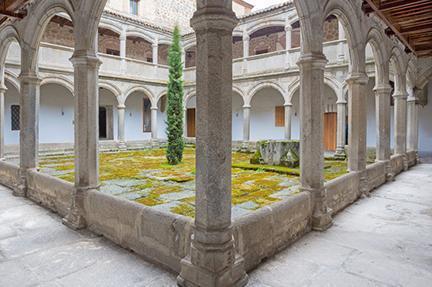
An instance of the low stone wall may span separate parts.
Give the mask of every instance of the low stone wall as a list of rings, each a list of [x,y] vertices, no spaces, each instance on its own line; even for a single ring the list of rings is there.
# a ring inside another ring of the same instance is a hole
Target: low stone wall
[[[71,205],[71,199],[75,188],[73,184],[57,178],[38,172],[35,170],[29,170],[27,174],[27,182],[28,186],[27,191],[27,197],[41,205],[57,213],[62,217],[66,216]]]
[[[186,256],[189,251],[192,228],[192,221],[187,218],[173,214],[160,212],[154,209],[126,200],[96,191],[89,191],[85,200],[85,206],[88,228],[95,233],[102,235],[125,248],[131,250],[149,260],[176,272],[180,272],[180,260]]]
[[[310,231],[310,219],[312,214],[311,199],[309,193],[303,192],[288,199],[263,208],[247,216],[242,217],[234,222],[234,234],[237,252],[242,255],[245,261],[245,267],[247,271],[251,270],[259,265],[265,259],[277,253],[292,243],[306,233]]]
[[[411,151],[407,153],[408,162],[408,166],[411,167],[416,165],[417,163],[418,157],[418,153],[415,151]]]
[[[18,166],[4,161],[0,161],[0,184],[1,184],[10,188],[13,190],[15,190],[19,181],[19,166]]]
[[[366,170],[367,174],[367,191],[369,192],[375,189],[385,183],[387,179],[386,172],[386,162],[377,162],[375,163],[367,166]]]
[[[395,176],[402,172],[404,169],[404,155],[393,155],[391,158],[390,162],[391,164],[391,168],[394,175]]]
[[[345,208],[350,205],[358,199],[360,195],[360,188],[359,190],[360,182],[360,175],[357,173],[349,173],[330,181],[325,184],[325,187],[327,191],[327,205],[332,211],[333,215],[339,212]]]

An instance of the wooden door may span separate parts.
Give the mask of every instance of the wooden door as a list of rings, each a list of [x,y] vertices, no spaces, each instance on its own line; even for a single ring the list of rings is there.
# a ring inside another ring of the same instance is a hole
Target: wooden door
[[[325,113],[324,116],[324,147],[326,151],[334,151],[336,150],[337,124],[337,113],[331,112],[333,113]]]
[[[187,109],[187,136],[190,137],[194,137],[196,136],[195,132],[196,124],[195,120],[196,116],[196,112],[195,108],[190,108],[192,109]]]

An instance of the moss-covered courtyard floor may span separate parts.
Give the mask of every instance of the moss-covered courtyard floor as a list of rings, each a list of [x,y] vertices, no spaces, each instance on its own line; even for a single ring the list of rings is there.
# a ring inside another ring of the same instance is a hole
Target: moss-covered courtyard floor
[[[100,153],[100,170],[101,192],[125,198],[164,211],[168,211],[186,216],[193,217],[194,213],[195,193],[195,150],[191,148],[186,148],[183,162],[176,166],[168,165],[165,156],[165,149],[153,149],[112,153]],[[270,204],[281,200],[299,192],[299,170],[281,167],[254,165],[249,164],[249,160],[252,154],[233,152],[232,189],[233,216],[238,217]],[[57,177],[70,182],[74,182],[74,156],[47,156],[40,159],[40,171]],[[325,179],[330,180],[346,173],[346,162],[340,161],[326,161],[325,168]]]

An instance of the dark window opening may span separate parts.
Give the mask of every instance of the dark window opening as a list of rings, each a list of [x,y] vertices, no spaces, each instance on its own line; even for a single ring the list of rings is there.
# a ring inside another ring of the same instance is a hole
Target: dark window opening
[[[11,129],[12,131],[16,131],[20,130],[20,106],[18,105],[12,105],[11,108]]]
[[[105,107],[99,107],[99,138],[104,139],[108,138],[107,137],[107,111]]]
[[[130,13],[134,15],[138,15],[138,12],[139,0],[130,0]]]
[[[106,50],[106,54],[110,55],[119,56],[120,56],[120,51],[112,49],[107,48]]]

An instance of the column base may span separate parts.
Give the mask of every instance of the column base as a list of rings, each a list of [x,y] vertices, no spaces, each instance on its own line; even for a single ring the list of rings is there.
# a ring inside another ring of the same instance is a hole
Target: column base
[[[360,190],[360,194],[361,198],[363,198],[370,197],[369,186],[368,182],[367,171],[365,170],[360,172],[360,179],[359,184],[360,184],[359,188]]]
[[[405,152],[403,155],[403,167],[404,171],[407,171],[409,169],[409,165],[408,156]]]
[[[72,204],[65,218],[63,218],[62,223],[68,227],[74,230],[79,230],[84,229],[87,227],[87,223],[85,218],[84,201],[84,191],[78,191],[78,189],[72,199]]]
[[[334,156],[335,159],[340,160],[345,160],[347,157],[346,153],[344,148],[340,149],[341,148],[338,148],[335,153]]]
[[[188,256],[181,261],[181,272],[177,279],[178,286],[183,287],[244,287],[248,282],[248,276],[244,270],[244,260],[240,257],[236,257],[235,261],[231,267],[216,273],[195,265],[191,262],[191,258]]]
[[[118,149],[123,151],[128,149],[127,148],[126,142],[122,141],[119,141],[118,144]]]
[[[314,214],[312,217],[312,230],[321,232],[325,231],[331,227],[333,223],[330,210],[327,210],[326,213]]]
[[[12,192],[13,196],[18,197],[26,197],[27,191],[26,193],[27,189],[25,184],[18,184],[13,190]]]

